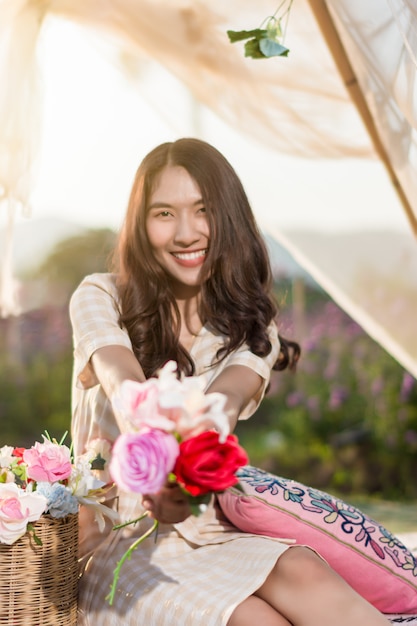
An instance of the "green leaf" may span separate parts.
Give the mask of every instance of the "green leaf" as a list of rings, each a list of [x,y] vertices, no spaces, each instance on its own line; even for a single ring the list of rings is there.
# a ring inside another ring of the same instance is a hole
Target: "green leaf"
[[[247,41],[244,47],[245,53],[245,57],[258,58],[265,58],[265,56],[261,51],[259,45],[259,40],[257,39],[249,39],[251,40]]]
[[[244,40],[248,40],[245,44],[244,49],[245,53],[245,57],[258,58],[267,58],[275,56],[288,56],[289,50],[281,43],[283,35],[281,25],[281,21],[289,11],[289,7],[286,12],[280,17],[276,17],[276,13],[267,19],[266,29],[260,28],[249,30],[233,31],[228,29],[227,34],[231,43],[233,43]],[[290,7],[293,2],[290,0]]]
[[[104,470],[106,461],[101,455],[99,452],[98,454],[91,462],[91,469],[94,470]]]
[[[16,483],[19,485],[23,485],[26,483],[27,477],[27,469],[25,465],[23,464],[19,465],[15,464],[13,464],[12,471],[16,478]]]
[[[227,34],[231,43],[233,43],[254,37],[254,38],[258,39],[267,35],[267,31],[265,29],[261,29],[257,28],[259,29],[237,31],[227,30]]]
[[[260,40],[259,45],[260,50],[265,57],[280,56],[288,56],[289,50],[274,39],[268,37]]]
[[[30,523],[27,526],[27,528],[28,532],[32,534],[33,538],[33,539],[37,545],[41,546],[43,545],[42,541],[36,534],[34,526]]]
[[[211,493],[198,496],[193,496],[189,495],[188,498],[192,515],[198,517],[202,512],[201,505],[208,505],[211,499]]]
[[[234,489],[236,489],[242,493],[245,493],[244,489],[240,482],[239,482],[234,485],[233,486]]]

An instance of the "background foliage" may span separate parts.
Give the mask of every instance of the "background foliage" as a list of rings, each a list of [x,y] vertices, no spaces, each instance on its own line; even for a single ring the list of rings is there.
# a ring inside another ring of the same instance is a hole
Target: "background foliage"
[[[300,338],[303,354],[296,375],[286,371],[274,374],[269,392],[255,416],[248,421],[239,423],[237,433],[253,464],[322,489],[351,495],[376,494],[381,497],[400,500],[417,498],[417,484],[413,477],[417,476],[417,382],[312,282],[279,276],[276,282],[277,297],[282,301],[280,323],[281,332],[286,336]],[[68,303],[70,295],[83,276],[94,271],[104,271],[115,239],[111,230],[93,231],[64,241],[23,284],[29,295],[35,292],[44,294],[42,306],[17,317],[0,320],[0,418],[2,426],[1,445],[31,445],[45,429],[57,437],[70,428],[70,389],[72,362],[71,331],[68,316]],[[297,295],[302,292],[302,307]]]

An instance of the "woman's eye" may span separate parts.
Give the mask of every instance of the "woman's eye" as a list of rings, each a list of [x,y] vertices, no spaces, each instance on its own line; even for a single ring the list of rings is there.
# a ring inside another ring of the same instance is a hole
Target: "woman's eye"
[[[171,215],[169,211],[161,211],[158,215],[162,217],[167,217]]]
[[[199,213],[206,213],[206,208],[204,207],[200,207],[198,210]]]

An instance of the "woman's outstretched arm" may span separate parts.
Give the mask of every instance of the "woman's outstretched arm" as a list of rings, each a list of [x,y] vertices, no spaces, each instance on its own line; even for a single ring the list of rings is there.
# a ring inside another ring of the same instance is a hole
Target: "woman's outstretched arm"
[[[235,427],[240,414],[251,399],[256,397],[260,391],[264,381],[256,372],[249,367],[242,365],[230,365],[225,368],[215,379],[208,388],[206,393],[217,392],[224,394],[227,398],[226,405],[226,411],[229,418],[231,432]]]
[[[91,362],[96,376],[110,401],[118,391],[123,381],[128,380],[143,382],[146,380],[143,370],[132,351],[128,347],[117,345],[110,345],[98,349],[94,352],[91,358]]]

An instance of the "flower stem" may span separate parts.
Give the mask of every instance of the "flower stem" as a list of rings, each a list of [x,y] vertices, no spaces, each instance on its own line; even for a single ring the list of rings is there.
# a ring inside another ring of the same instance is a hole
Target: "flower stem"
[[[133,520],[130,520],[126,522],[113,526],[113,530],[118,530],[127,526],[135,524],[143,519],[148,516],[148,512],[147,511],[144,513],[139,517]]]
[[[118,562],[116,567],[114,571],[113,580],[109,594],[106,596],[106,600],[109,602],[110,606],[113,604],[114,597],[116,592],[118,580],[119,580],[121,568],[125,561],[130,558],[135,549],[158,528],[158,520],[154,520],[152,527],[147,531],[133,543],[131,545]],[[127,522],[114,528],[121,528],[134,522]],[[148,514],[146,514],[134,521],[136,522],[143,518]]]

